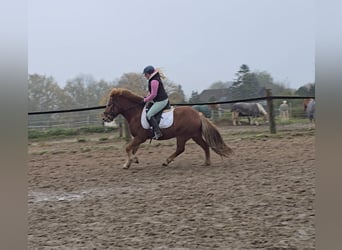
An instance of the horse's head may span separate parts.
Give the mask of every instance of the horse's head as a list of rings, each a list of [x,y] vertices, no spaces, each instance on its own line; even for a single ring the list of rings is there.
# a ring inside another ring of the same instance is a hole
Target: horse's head
[[[118,106],[115,104],[114,97],[112,96],[110,96],[110,98],[108,102],[107,103],[105,110],[102,115],[102,118],[104,122],[109,122],[113,121],[116,116],[120,113]]]
[[[256,103],[258,109],[260,114],[261,114],[262,117],[264,122],[267,123],[269,122],[269,116],[267,112],[264,108],[260,103]]]
[[[126,89],[119,88],[115,88],[110,92],[110,97],[102,116],[104,122],[109,122],[113,120],[118,114],[122,114],[123,116],[127,115],[129,116],[140,113],[141,110],[144,105],[142,102],[144,98]]]

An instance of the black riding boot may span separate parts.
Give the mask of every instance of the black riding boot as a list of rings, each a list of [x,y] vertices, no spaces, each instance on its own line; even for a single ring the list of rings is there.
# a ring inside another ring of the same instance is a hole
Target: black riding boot
[[[157,139],[156,140],[160,138],[162,135],[162,133],[160,129],[156,119],[155,117],[151,117],[149,121],[150,125],[153,127],[154,135],[153,139]]]

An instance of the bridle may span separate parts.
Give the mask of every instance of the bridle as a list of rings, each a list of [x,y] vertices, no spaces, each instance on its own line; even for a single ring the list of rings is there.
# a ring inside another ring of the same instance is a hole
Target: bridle
[[[109,106],[111,106],[109,110],[109,111],[104,111],[103,113],[105,117],[109,116],[111,118],[115,118],[118,114],[115,113],[113,109],[114,109],[115,103],[113,102],[109,103],[109,100],[106,105],[106,110],[107,110]]]
[[[106,110],[109,106],[111,106],[109,110],[109,111],[106,112],[105,110],[104,114],[105,116],[109,116],[114,119],[117,115],[121,113],[121,114],[126,112],[132,109],[142,105],[141,103],[137,103],[127,108],[123,109],[119,106],[121,105],[116,104],[114,100],[113,99],[110,103],[109,100],[106,106]],[[116,107],[118,111],[116,112],[114,112],[114,107]]]

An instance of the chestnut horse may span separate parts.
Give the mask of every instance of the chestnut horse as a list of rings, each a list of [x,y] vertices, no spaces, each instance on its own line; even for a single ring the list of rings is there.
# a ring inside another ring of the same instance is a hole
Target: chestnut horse
[[[167,140],[175,137],[177,142],[176,151],[167,158],[163,165],[166,166],[185,150],[185,143],[190,139],[196,142],[205,152],[205,160],[204,165],[210,165],[210,148],[216,153],[222,157],[227,157],[233,152],[231,148],[227,146],[223,140],[221,135],[215,126],[210,121],[197,111],[191,107],[183,106],[174,108],[174,121],[171,127],[161,129],[163,136],[157,140]],[[144,98],[126,89],[118,88],[114,88],[110,94],[108,102],[102,116],[104,122],[111,122],[118,114],[122,114],[128,122],[129,127],[133,140],[126,146],[127,160],[124,165],[125,169],[129,168],[132,162],[139,163],[138,159],[135,155],[140,145],[148,139],[151,139],[151,131],[142,127],[141,122],[141,116],[144,106],[142,102]]]

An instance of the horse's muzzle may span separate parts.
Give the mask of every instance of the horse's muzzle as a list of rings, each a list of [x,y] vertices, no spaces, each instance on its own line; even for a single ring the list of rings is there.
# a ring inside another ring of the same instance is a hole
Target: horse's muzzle
[[[103,113],[102,116],[102,120],[105,122],[109,122],[113,121],[114,117],[110,114],[106,113]]]

